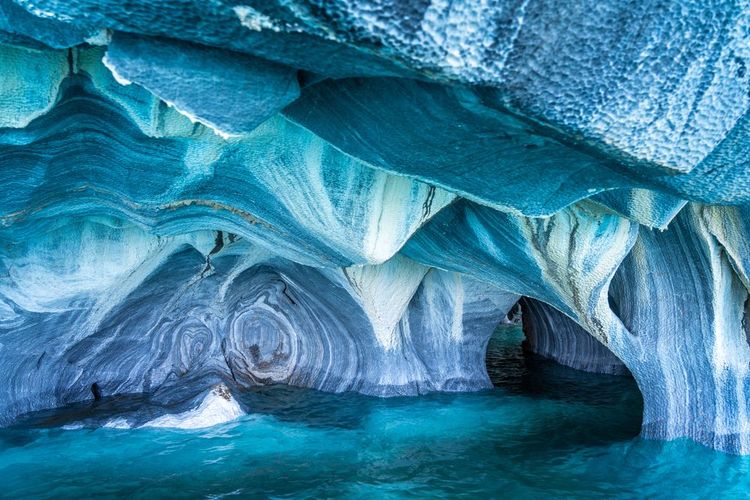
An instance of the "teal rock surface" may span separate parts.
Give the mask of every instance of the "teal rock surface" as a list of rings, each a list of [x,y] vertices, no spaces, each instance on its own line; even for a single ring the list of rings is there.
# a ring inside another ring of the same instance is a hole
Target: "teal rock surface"
[[[661,439],[686,438],[719,450],[750,455],[750,345],[747,320],[750,285],[750,7],[741,2],[586,1],[563,6],[544,1],[470,2],[363,0],[291,1],[0,0],[0,376],[0,424],[11,425],[28,413],[111,396],[148,397],[162,410],[137,423],[183,427],[217,423],[248,413],[237,395],[257,386],[283,384],[337,393],[351,391],[376,396],[412,396],[439,391],[473,391],[491,387],[484,359],[489,339],[520,299],[528,349],[576,369],[632,375],[644,399],[642,436]]]

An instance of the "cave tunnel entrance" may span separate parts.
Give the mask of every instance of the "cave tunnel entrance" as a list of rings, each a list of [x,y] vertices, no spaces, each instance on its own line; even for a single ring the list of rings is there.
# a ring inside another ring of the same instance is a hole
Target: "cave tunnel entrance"
[[[529,410],[529,421],[550,429],[550,439],[561,439],[561,446],[575,446],[594,443],[603,444],[629,440],[639,435],[643,416],[643,398],[635,381],[626,368],[615,370],[609,363],[614,355],[569,318],[550,306],[524,297],[510,311],[507,317],[495,330],[488,343],[485,360],[487,372],[494,387],[500,397],[519,398],[520,406]],[[568,357],[562,357],[566,364],[574,364],[577,346],[585,351],[578,354],[590,357],[596,353],[587,352],[592,346],[591,341],[605,351],[604,373],[573,368],[555,360],[556,349]],[[571,334],[585,335],[589,338],[572,338]],[[552,340],[538,337],[542,334],[552,336]],[[546,356],[534,351],[541,348]],[[574,343],[571,350],[566,343]]]

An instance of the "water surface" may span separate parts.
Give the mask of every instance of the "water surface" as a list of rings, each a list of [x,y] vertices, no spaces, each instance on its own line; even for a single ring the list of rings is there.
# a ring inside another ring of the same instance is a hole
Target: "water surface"
[[[601,496],[672,498],[679,497],[745,497],[750,491],[750,459],[722,454],[686,441],[663,443],[638,439],[642,403],[633,379],[582,373],[523,355],[520,348],[521,332],[516,327],[499,329],[488,350],[488,367],[496,388],[472,394],[437,394],[416,398],[379,399],[352,394],[331,395],[311,390],[277,387],[260,388],[242,395],[242,401],[253,413],[235,422],[203,430],[127,429],[92,428],[65,429],[60,425],[39,425],[40,420],[0,432],[0,495],[7,497],[35,497],[132,496],[141,498],[249,496],[370,498],[379,497],[462,496],[470,497]]]

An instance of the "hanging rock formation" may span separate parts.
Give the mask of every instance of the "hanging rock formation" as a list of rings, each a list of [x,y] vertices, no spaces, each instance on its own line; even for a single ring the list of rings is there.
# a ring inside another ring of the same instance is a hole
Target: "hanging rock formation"
[[[170,398],[222,381],[236,387],[280,383],[338,392],[352,390],[375,395],[413,395],[435,390],[474,390],[491,387],[483,362],[488,339],[518,297],[472,278],[425,267],[399,255],[381,265],[340,268],[313,268],[280,258],[232,234],[203,231],[172,237],[156,237],[117,219],[103,218],[67,224],[3,253],[4,277],[0,278],[0,332],[3,356],[0,362],[6,381],[0,393],[0,422],[22,413],[90,398],[93,383],[101,395],[165,392]]]
[[[644,396],[643,436],[661,438],[687,437],[718,449],[750,454],[747,312],[750,260],[750,6],[744,1],[586,2],[553,6],[542,0],[478,2],[463,1],[317,0],[229,1],[0,0],[0,375],[0,424],[29,411],[127,393],[147,394],[165,404],[200,396],[205,404],[157,422],[204,422],[202,415],[238,415],[242,410],[210,395],[219,383],[229,392],[256,384],[279,383],[376,395],[418,394],[435,390],[472,390],[490,386],[482,359],[489,335],[519,297],[523,296],[529,345],[537,352],[574,367],[605,372],[631,371]]]

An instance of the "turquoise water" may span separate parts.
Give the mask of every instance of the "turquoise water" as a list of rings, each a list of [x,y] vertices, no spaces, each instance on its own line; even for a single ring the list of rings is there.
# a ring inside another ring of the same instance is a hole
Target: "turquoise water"
[[[352,394],[336,395],[284,387],[267,387],[242,395],[243,402],[255,411],[236,422],[198,431],[92,429],[65,430],[58,426],[26,425],[0,431],[0,495],[4,497],[39,497],[132,496],[141,498],[246,496],[371,498],[376,497],[468,496],[473,497],[603,496],[672,498],[681,497],[746,497],[750,492],[750,459],[722,454],[685,441],[662,443],[638,439],[642,400],[631,379],[579,373],[548,362],[523,357],[518,329],[500,331],[488,349],[488,368],[497,387],[474,394],[439,394],[416,398],[377,399]]]

